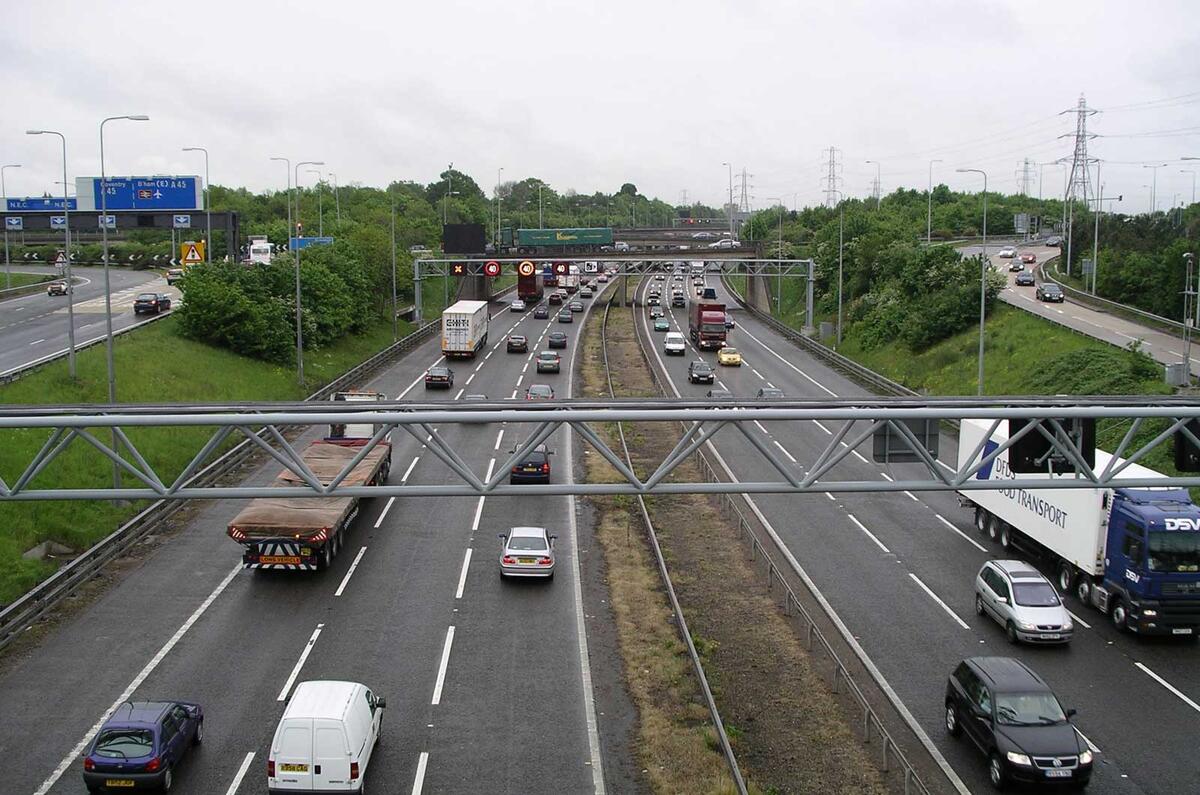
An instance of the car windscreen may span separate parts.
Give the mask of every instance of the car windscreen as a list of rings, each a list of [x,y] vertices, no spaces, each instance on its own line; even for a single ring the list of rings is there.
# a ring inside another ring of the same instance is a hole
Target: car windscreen
[[[531,386],[527,394],[538,397],[549,397],[552,393],[550,387],[546,386]]]
[[[539,355],[539,360],[553,362],[557,362],[559,358],[558,355],[552,352],[540,352]]]
[[[1065,721],[1066,717],[1056,698],[1049,692],[1039,693],[997,693],[995,706],[997,720],[1000,724],[1016,726],[1027,725],[1049,725]]]
[[[519,551],[537,551],[541,552],[547,549],[545,542],[541,538],[535,537],[511,537],[507,545],[510,550]]]
[[[135,758],[147,756],[153,754],[153,735],[149,729],[109,729],[101,732],[98,737],[93,751],[94,755],[120,759],[125,758]]]
[[[721,352],[728,355],[737,355],[738,351],[734,348],[726,347]]]
[[[158,295],[151,293],[142,293],[137,295],[136,300],[148,300],[152,301],[157,300]]]
[[[1021,606],[1036,607],[1052,607],[1060,605],[1060,601],[1055,590],[1048,582],[1040,581],[1032,582],[1014,582],[1013,588],[1016,604]]]
[[[725,328],[724,321],[716,323],[705,323],[701,324],[701,331],[705,333],[725,333]]]
[[[693,372],[700,374],[707,374],[711,372],[711,367],[706,363],[697,363],[693,365]]]
[[[1149,550],[1148,561],[1150,571],[1169,572],[1200,572],[1200,533],[1164,531],[1166,532],[1150,532],[1149,537]]]

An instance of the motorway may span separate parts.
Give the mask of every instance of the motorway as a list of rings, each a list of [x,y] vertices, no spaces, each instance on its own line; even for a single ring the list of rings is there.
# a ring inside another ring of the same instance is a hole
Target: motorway
[[[984,759],[968,742],[947,738],[943,728],[943,699],[948,675],[961,658],[978,655],[1016,656],[1045,677],[1066,706],[1080,710],[1075,724],[1099,751],[1090,791],[1109,793],[1161,793],[1195,791],[1200,765],[1195,749],[1200,730],[1200,649],[1195,642],[1145,641],[1115,632],[1105,616],[1068,597],[1067,606],[1078,618],[1076,636],[1068,648],[1011,647],[995,622],[974,615],[973,578],[985,559],[1005,557],[1003,551],[975,529],[971,510],[960,507],[954,493],[755,495],[751,501],[774,528],[972,793],[989,790]],[[733,309],[737,324],[728,341],[746,357],[742,367],[718,367],[713,352],[701,353],[690,346],[684,357],[664,356],[661,333],[651,332],[643,300],[637,310],[642,338],[655,341],[647,355],[680,397],[701,398],[711,387],[686,381],[687,363],[700,357],[716,367],[719,384],[740,397],[754,396],[764,385],[781,388],[788,397],[822,398],[862,396],[869,393],[813,359],[747,313]],[[762,423],[755,431],[801,474],[838,429],[818,423]],[[716,436],[712,445],[740,481],[775,478],[774,468],[740,435],[728,428]],[[830,475],[856,479],[904,479],[917,474],[917,465],[877,465],[855,450]],[[673,328],[687,336],[686,309],[667,310]],[[940,458],[956,461],[956,443],[942,434]],[[715,286],[728,307],[738,306],[719,284]],[[638,298],[645,298],[647,279],[639,287]]]
[[[5,343],[0,348],[0,375],[59,352],[66,351],[68,347],[67,305],[68,297],[47,295],[43,289],[32,294],[0,302],[0,335]],[[74,267],[74,323],[77,346],[105,336],[104,269],[100,267]],[[176,304],[181,296],[179,290],[166,285],[165,278],[157,271],[113,267],[109,269],[114,331],[124,328],[146,319],[133,314],[133,301],[137,294],[144,291],[167,292]],[[21,266],[21,272],[55,274],[55,269],[49,266],[35,267]]]
[[[1068,295],[1062,303],[1046,303],[1036,300],[1034,287],[1020,287],[1015,285],[1016,273],[1008,271],[1011,260],[998,257],[999,247],[989,246],[989,260],[1007,279],[1008,287],[1000,292],[999,298],[1006,303],[1068,327],[1088,336],[1125,348],[1135,341],[1141,341],[1141,349],[1157,361],[1164,364],[1180,364],[1184,358],[1184,344],[1181,338],[1087,306],[1073,301]],[[1018,254],[1029,251],[1036,255],[1037,263],[1025,267],[1041,269],[1046,261],[1059,255],[1059,248],[1034,245],[1017,245]],[[959,249],[966,255],[978,255],[982,251],[978,245]],[[1192,355],[1190,359],[1192,370],[1200,369],[1200,356]],[[1038,282],[1044,280],[1038,272]]]
[[[372,792],[593,793],[634,790],[628,738],[609,724],[632,725],[619,681],[613,686],[611,644],[595,654],[609,670],[593,688],[579,567],[590,545],[590,527],[570,496],[527,498],[404,498],[366,501],[344,548],[328,572],[248,572],[240,566],[241,548],[223,532],[240,505],[225,500],[198,507],[192,519],[117,583],[28,651],[0,665],[0,756],[22,762],[6,765],[4,793],[81,793],[79,751],[107,711],[126,698],[170,697],[201,702],[206,712],[206,742],[179,769],[174,786],[180,793],[266,793],[266,763],[273,731],[294,683],[316,678],[361,681],[387,699],[383,737],[364,780]],[[570,326],[498,309],[487,346],[477,359],[454,364],[455,387],[447,393],[424,392],[422,373],[441,358],[436,335],[365,386],[397,398],[456,400],[466,393],[498,398],[521,397],[530,382],[551,383],[560,397],[569,396],[584,313]],[[557,574],[551,582],[502,582],[498,574],[499,532],[518,524],[543,524],[557,534]],[[447,439],[482,478],[507,459],[509,451],[532,426],[446,427]],[[418,440],[394,433],[391,484],[441,484],[459,479]],[[562,374],[535,375],[531,362],[551,329],[569,335]],[[555,480],[571,477],[572,441],[562,429],[549,439]],[[506,354],[505,338],[512,329],[529,336],[530,354]],[[586,622],[603,634],[608,608],[588,601]],[[275,463],[259,466],[249,481],[267,483],[279,469]],[[597,711],[611,716],[599,727]]]

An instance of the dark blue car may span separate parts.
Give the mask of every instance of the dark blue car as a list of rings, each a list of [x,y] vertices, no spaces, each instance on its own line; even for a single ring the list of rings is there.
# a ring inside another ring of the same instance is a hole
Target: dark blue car
[[[152,789],[167,791],[172,787],[174,769],[192,746],[200,744],[203,738],[203,710],[198,704],[172,701],[146,701],[142,702],[126,702],[119,707],[98,731],[84,759],[83,778],[89,792],[95,793],[107,790]]]

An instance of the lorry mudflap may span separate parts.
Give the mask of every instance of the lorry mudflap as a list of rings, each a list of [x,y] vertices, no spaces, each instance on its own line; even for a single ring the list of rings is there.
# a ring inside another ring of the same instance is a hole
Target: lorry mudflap
[[[251,569],[296,570],[317,570],[320,566],[320,549],[312,544],[286,541],[288,542],[265,542],[247,547],[243,556],[243,568]]]

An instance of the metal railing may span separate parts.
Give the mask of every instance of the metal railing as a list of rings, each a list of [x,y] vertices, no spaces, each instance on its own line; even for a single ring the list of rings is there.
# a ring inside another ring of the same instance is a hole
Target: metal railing
[[[661,579],[671,605],[678,631],[687,648],[689,657],[716,732],[722,752],[739,795],[747,795],[747,789],[700,659],[672,582],[663,553],[643,496],[637,495],[640,515],[654,554]],[[616,398],[609,365],[607,341],[607,327],[609,311],[616,296],[612,295],[606,304],[601,325],[601,347],[607,384],[610,397]],[[618,422],[617,429],[624,457],[630,468],[634,466],[626,441],[623,425]]]
[[[1158,330],[1168,333],[1182,334],[1186,328],[1185,324],[1135,307],[1106,299],[1078,289],[1061,281],[1058,272],[1058,266],[1061,256],[1055,256],[1041,265],[1041,271],[1051,282],[1058,284],[1064,293],[1075,301],[1091,308],[1117,315],[1125,315],[1150,324]]]
[[[45,365],[69,356],[69,349],[64,349],[19,366],[0,373],[0,385],[4,385],[27,375]],[[149,324],[169,317],[171,312],[163,314],[158,314],[144,320],[119,329],[113,329],[113,337],[118,336],[140,328]],[[76,353],[87,348],[103,343],[107,339],[107,335],[101,335],[95,338],[76,344],[75,349]]]

